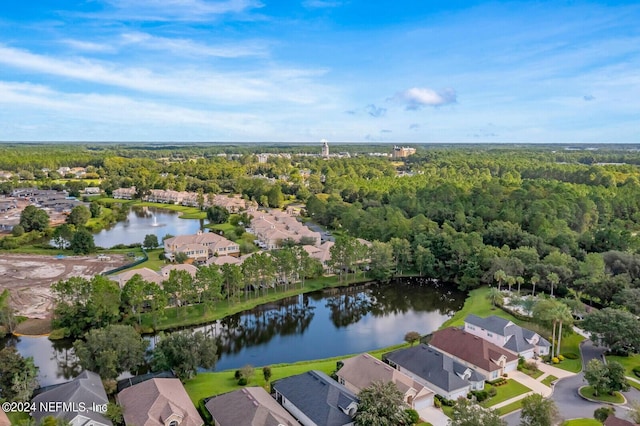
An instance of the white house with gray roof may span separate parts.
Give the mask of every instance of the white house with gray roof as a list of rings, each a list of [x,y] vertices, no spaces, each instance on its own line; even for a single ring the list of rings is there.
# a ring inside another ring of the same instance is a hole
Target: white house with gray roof
[[[549,355],[550,343],[538,334],[532,331],[521,327],[506,319],[496,316],[491,316],[484,318],[471,314],[465,318],[464,325],[464,331],[479,337],[510,351],[526,359],[530,359],[536,356]]]
[[[465,397],[472,390],[484,390],[484,377],[479,373],[437,350],[424,344],[404,349],[397,350],[383,355],[383,359],[390,365],[419,383],[431,389],[437,394],[449,399],[455,400],[461,397]]]
[[[345,387],[322,372],[316,370],[289,377],[274,382],[272,386],[276,400],[304,426],[352,426],[357,409],[358,399],[356,395]]]

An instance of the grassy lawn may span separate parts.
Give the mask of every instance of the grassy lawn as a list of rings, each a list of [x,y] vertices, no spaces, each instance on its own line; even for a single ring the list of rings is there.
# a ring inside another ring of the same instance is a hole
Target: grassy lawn
[[[640,366],[640,354],[635,354],[637,355],[627,357],[617,356],[607,356],[607,361],[615,361],[619,363],[624,366],[627,376],[636,378],[636,379],[640,380],[640,377],[638,377],[633,373],[632,368]]]
[[[589,386],[585,386],[579,390],[580,394],[585,397],[591,399],[604,402],[613,403],[624,403],[625,399],[619,392],[615,392],[614,395],[605,394],[601,394],[597,396],[594,395],[593,387]]]
[[[497,409],[496,410],[500,416],[502,416],[522,408],[522,400],[518,400],[510,404],[508,404]]]
[[[576,373],[582,370],[582,360],[580,356],[579,344],[585,339],[583,337],[575,333],[567,335],[562,335],[561,354],[570,352],[578,355],[578,359],[570,359],[566,358],[558,364],[553,365],[564,370]]]
[[[542,385],[543,384],[549,387],[550,387],[552,382],[558,379],[558,378],[552,375],[550,375],[541,381]]]
[[[202,373],[198,374],[194,379],[189,380],[185,383],[185,387],[192,401],[197,404],[198,401],[203,398],[236,390],[241,388],[234,378],[234,370],[227,370],[222,372]],[[271,382],[272,381],[313,370],[319,370],[324,372],[329,375],[336,370],[336,363],[341,360],[355,356],[355,354],[317,360],[305,361],[289,364],[279,364],[271,366],[272,372]],[[255,374],[251,381],[249,382],[248,386],[266,386],[261,367],[256,367]],[[401,344],[369,352],[373,356],[377,358],[381,358],[382,354],[399,348],[408,347],[408,343]]]
[[[544,372],[538,369],[534,370],[531,370],[522,368],[522,370],[519,366],[519,371],[535,379],[536,379],[542,375],[544,374]]]
[[[226,223],[218,224],[210,224],[205,227],[219,231],[223,231],[224,234],[234,231],[235,227],[228,222],[224,222]]]
[[[505,385],[495,387],[497,390],[497,395],[487,400],[482,402],[480,405],[486,408],[491,407],[497,404],[517,396],[531,391],[531,389],[523,385],[516,381],[512,380],[508,380],[507,384]],[[489,384],[485,384],[485,390],[490,390],[493,386]]]
[[[562,422],[562,426],[599,426],[603,425],[599,421],[592,418],[583,418],[579,419],[575,419],[569,420],[563,423]]]

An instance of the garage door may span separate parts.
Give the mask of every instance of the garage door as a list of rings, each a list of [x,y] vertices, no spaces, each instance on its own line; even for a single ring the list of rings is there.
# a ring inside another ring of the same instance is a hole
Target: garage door
[[[432,406],[433,406],[433,397],[423,397],[425,398],[420,398],[416,400],[414,400],[413,404],[415,410],[418,410]]]

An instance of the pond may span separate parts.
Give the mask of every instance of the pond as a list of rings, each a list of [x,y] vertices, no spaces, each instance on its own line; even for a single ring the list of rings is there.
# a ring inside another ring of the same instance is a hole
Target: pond
[[[211,324],[192,329],[202,330],[215,337],[218,347],[219,360],[215,370],[236,369],[248,364],[259,366],[331,357],[359,353],[403,342],[404,336],[409,330],[427,334],[437,329],[463,305],[466,295],[449,286],[418,278],[393,281],[388,284],[374,283],[343,288],[322,290],[260,306],[252,310],[230,316]],[[33,356],[35,362],[40,368],[39,377],[40,385],[45,386],[66,381],[81,372],[69,342],[51,342],[45,337],[21,337],[9,340],[7,344],[14,344],[23,356]],[[152,345],[154,336],[149,336]]]
[[[102,230],[94,235],[94,240],[97,247],[109,248],[119,244],[127,245],[137,243],[143,243],[144,237],[148,234],[153,234],[157,236],[159,243],[166,234],[177,235],[195,234],[199,230],[203,228],[204,224],[204,220],[188,219],[181,219],[178,212],[159,208],[134,206],[129,212],[125,221],[121,221],[114,224],[110,227]]]

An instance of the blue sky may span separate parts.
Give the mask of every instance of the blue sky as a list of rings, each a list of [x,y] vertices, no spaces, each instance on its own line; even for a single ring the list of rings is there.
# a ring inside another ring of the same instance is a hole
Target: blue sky
[[[525,2],[334,0],[35,0],[23,2],[4,2],[0,15],[0,141],[217,141],[390,142],[640,143],[640,5],[634,2],[529,1]]]

